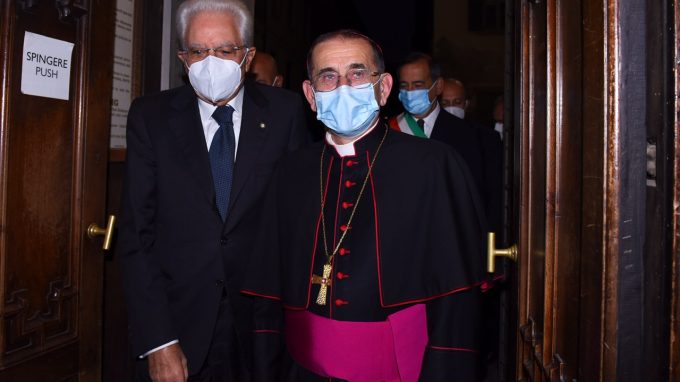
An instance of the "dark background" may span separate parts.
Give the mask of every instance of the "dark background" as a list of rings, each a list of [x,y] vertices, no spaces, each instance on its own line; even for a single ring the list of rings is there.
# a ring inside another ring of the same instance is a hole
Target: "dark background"
[[[491,111],[495,98],[502,94],[504,11],[504,0],[400,0],[352,1],[328,0],[323,1],[307,0],[286,0],[274,1],[258,0],[254,2],[255,26],[255,44],[259,50],[272,54],[278,61],[279,69],[286,78],[285,87],[300,92],[302,81],[306,79],[305,62],[307,51],[313,40],[322,33],[345,28],[354,29],[372,38],[382,47],[387,69],[396,79],[396,69],[405,56],[412,51],[419,51],[432,55],[442,65],[444,77],[457,77],[465,83],[472,101],[469,116],[481,122],[491,122]],[[393,89],[387,105],[382,111],[384,116],[391,116],[403,111],[396,95],[397,91]]]

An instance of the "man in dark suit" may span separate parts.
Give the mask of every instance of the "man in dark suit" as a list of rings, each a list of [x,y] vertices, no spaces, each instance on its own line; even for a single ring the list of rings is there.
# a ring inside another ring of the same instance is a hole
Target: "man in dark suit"
[[[238,293],[260,215],[260,200],[275,164],[285,153],[301,146],[306,132],[301,99],[288,91],[243,80],[254,56],[252,18],[246,7],[237,0],[208,1],[190,0],[181,4],[177,13],[177,26],[182,47],[178,55],[185,65],[191,84],[135,100],[130,108],[127,129],[127,156],[122,218],[119,233],[119,257],[129,315],[129,329],[134,354],[140,357],[138,380],[169,381],[247,381],[259,368],[251,363],[253,347],[267,341],[267,328],[252,328],[253,300]]]
[[[502,149],[500,139],[492,130],[482,127],[478,127],[441,108],[438,98],[443,94],[445,84],[439,65],[428,55],[416,52],[409,55],[399,68],[400,99],[406,111],[390,121],[391,126],[406,133],[441,141],[447,143],[459,153],[471,171],[483,204],[489,230],[499,233],[501,228],[502,206]],[[494,330],[498,329],[498,316],[490,316],[489,312],[497,312],[497,301],[487,297],[482,300],[486,314],[483,319],[487,329],[479,345],[482,359],[487,358],[497,340]]]
[[[391,128],[413,135],[437,140],[447,143],[460,154],[471,171],[484,206],[490,229],[497,232],[500,228],[501,194],[502,181],[501,164],[501,143],[497,135],[487,129],[475,128],[462,119],[443,110],[438,101],[438,97],[442,94],[444,83],[439,65],[428,55],[416,52],[409,54],[398,69],[399,81],[399,98],[406,111],[389,120]]]

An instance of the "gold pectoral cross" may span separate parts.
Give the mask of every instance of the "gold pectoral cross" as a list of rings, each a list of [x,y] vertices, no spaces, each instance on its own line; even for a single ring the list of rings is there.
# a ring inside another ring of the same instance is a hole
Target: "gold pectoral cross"
[[[331,274],[332,268],[331,264],[325,264],[323,268],[323,272],[321,277],[317,275],[312,275],[312,284],[320,284],[320,289],[316,301],[317,305],[326,305],[327,293],[327,289],[331,284]]]

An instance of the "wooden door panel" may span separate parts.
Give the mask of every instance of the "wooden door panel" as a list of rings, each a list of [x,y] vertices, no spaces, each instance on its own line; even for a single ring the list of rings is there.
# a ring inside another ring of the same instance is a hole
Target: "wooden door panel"
[[[518,368],[519,378],[527,378],[533,380],[534,376],[540,376],[543,332],[543,309],[545,278],[545,229],[529,229],[533,227],[544,227],[545,223],[546,119],[546,83],[547,77],[546,66],[546,14],[545,3],[533,4],[521,1],[522,34],[527,37],[521,40],[523,45],[520,104],[520,119],[523,127],[520,131],[519,144],[521,173],[520,194],[520,220],[525,224],[520,224],[519,297],[519,329],[518,360],[520,364]]]
[[[518,149],[520,153],[520,191],[519,195],[520,221],[519,308],[518,379],[536,381],[560,380],[577,376],[580,358],[579,351],[582,245],[581,240],[583,200],[583,72],[582,7],[580,1],[527,1],[517,2],[521,9],[521,29],[523,49],[520,99],[518,100],[521,124]]]
[[[78,305],[74,292],[80,288],[73,267],[78,264],[74,256],[78,253],[71,243],[73,222],[71,218],[72,172],[73,152],[72,135],[73,117],[70,103],[46,98],[22,95],[19,90],[21,81],[15,77],[19,70],[14,70],[9,107],[10,117],[5,158],[7,169],[5,200],[5,227],[4,250],[7,255],[5,265],[6,294],[5,321],[7,363],[17,362],[40,353],[44,349],[62,345],[74,338]],[[20,18],[16,21],[18,30],[36,30],[32,23],[20,24],[28,18]],[[23,36],[14,39],[12,51],[23,52]],[[16,54],[13,60],[13,68],[21,68],[21,54]],[[61,39],[74,40],[73,34],[63,33]]]
[[[6,337],[3,361],[12,364],[40,354],[44,350],[64,345],[75,337],[78,304],[75,291],[79,289],[78,280],[73,273],[78,251],[71,243],[73,225],[71,210],[74,121],[71,102],[21,94],[21,70],[23,55],[23,31],[29,31],[67,41],[75,41],[77,31],[73,25],[60,23],[58,17],[39,17],[23,12],[17,12],[10,25],[11,42],[10,85],[8,101],[8,122],[5,130],[4,161],[6,165],[4,194],[5,212],[3,217],[5,230],[3,238],[5,294],[4,329]],[[36,7],[31,11],[46,14],[45,10]],[[71,99],[75,89],[71,85]]]
[[[105,189],[113,36],[113,2],[93,1],[7,1],[2,4],[2,75],[0,133],[0,200],[2,204],[0,216],[0,318],[0,380],[44,381],[55,380],[98,380],[101,355],[101,294],[102,274],[101,241],[92,241],[84,235],[88,223],[104,223]],[[68,101],[21,94],[21,73],[24,37],[26,31],[74,43]]]
[[[553,59],[548,70],[552,71],[549,86],[549,117],[550,133],[546,143],[552,148],[549,160],[553,165],[547,175],[547,221],[546,230],[551,233],[546,240],[546,258],[551,259],[550,266],[546,265],[546,278],[552,280],[552,285],[545,301],[546,333],[546,340],[545,347],[550,349],[550,359],[544,358],[544,362],[550,365],[551,378],[577,375],[577,370],[572,369],[578,361],[578,334],[579,322],[580,272],[581,250],[580,246],[582,189],[582,103],[582,71],[581,0],[554,2],[550,17],[553,21],[553,35],[548,36],[554,46],[550,49]]]
[[[603,260],[602,251],[603,209],[602,186],[604,182],[604,165],[601,159],[604,155],[604,130],[602,126],[605,116],[605,100],[602,95],[605,81],[602,71],[605,65],[604,44],[604,27],[595,27],[604,25],[603,3],[599,1],[582,1],[583,24],[589,27],[583,27],[583,98],[588,101],[583,103],[583,138],[583,164],[582,192],[584,196],[581,209],[583,223],[581,229],[581,250],[579,305],[581,315],[578,338],[593,339],[589,341],[578,341],[579,363],[581,381],[597,381],[599,377],[601,355],[599,346],[594,346],[594,340],[602,338],[600,320],[602,295],[596,292],[603,290],[602,279]]]
[[[644,247],[647,224],[644,219],[657,205],[646,205],[645,174],[646,117],[658,122],[662,113],[644,113],[648,84],[658,83],[664,74],[650,71],[645,78],[644,60],[652,56],[645,53],[650,41],[663,38],[669,29],[663,28],[659,35],[645,36],[645,28],[664,23],[662,9],[673,9],[670,2],[646,7],[644,2],[624,2],[619,0],[559,1],[516,0],[515,6],[522,10],[518,38],[523,47],[519,60],[523,72],[518,78],[520,93],[517,103],[519,132],[515,149],[520,151],[518,171],[520,189],[518,205],[520,216],[519,242],[520,246],[518,319],[519,329],[517,376],[519,380],[543,381],[558,380],[642,380],[642,375],[664,376],[666,371],[654,370],[643,371],[645,365],[642,354],[653,354],[658,338],[644,342],[645,336],[663,334],[663,313],[645,311],[645,307],[661,299],[647,290],[663,290],[662,280],[643,280],[643,275],[664,275],[662,258],[644,261],[651,256],[663,256],[655,245]],[[651,327],[655,334],[644,331]]]
[[[516,59],[522,71],[516,78],[518,89],[515,150],[519,153],[515,184],[520,184],[517,208],[519,217],[518,316],[518,348],[517,379],[535,381],[597,381],[678,379],[678,309],[669,304],[680,302],[677,283],[678,265],[677,245],[678,158],[678,0],[652,2],[612,0],[515,0],[515,9],[520,10],[515,35],[522,48]],[[670,271],[669,232],[674,232],[674,275]],[[673,215],[675,227],[669,229]]]

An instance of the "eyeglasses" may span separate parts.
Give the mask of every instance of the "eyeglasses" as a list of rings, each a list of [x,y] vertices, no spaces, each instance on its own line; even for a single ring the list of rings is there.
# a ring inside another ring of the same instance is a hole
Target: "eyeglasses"
[[[214,48],[191,48],[184,50],[180,50],[180,53],[188,57],[189,60],[194,61],[199,61],[205,59],[210,53],[211,50],[216,57],[222,59],[230,59],[235,58],[238,51],[248,48],[245,46],[239,46],[227,45],[223,46]]]
[[[316,91],[325,92],[335,90],[340,84],[341,75],[334,71],[326,71],[317,75],[312,82],[313,86]],[[370,83],[372,77],[378,76],[381,73],[375,72],[371,72],[367,69],[361,68],[355,68],[347,71],[344,76],[348,85],[354,87],[359,87]]]
[[[445,107],[452,106],[460,106],[465,104],[466,100],[466,99],[461,98],[447,99],[442,98],[440,101],[441,106]]]

